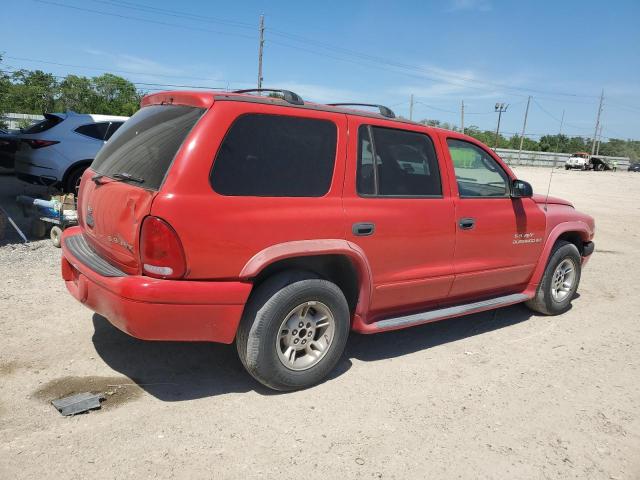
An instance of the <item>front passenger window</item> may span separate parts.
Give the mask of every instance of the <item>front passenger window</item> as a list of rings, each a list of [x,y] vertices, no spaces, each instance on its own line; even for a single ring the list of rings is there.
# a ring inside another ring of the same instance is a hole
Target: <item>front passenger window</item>
[[[502,168],[487,152],[473,144],[465,141],[454,139],[448,139],[447,142],[454,167],[460,198],[490,197],[506,197],[510,195],[509,184],[509,178]]]

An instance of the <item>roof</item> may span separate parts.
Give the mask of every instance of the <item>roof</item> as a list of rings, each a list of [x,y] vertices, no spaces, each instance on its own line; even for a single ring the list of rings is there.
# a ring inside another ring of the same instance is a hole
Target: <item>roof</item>
[[[79,113],[72,111],[65,112],[51,112],[44,115],[54,115],[63,119],[74,117],[81,119],[90,119],[95,122],[114,121],[126,121],[129,117],[124,116],[120,116],[97,114],[91,114]]]
[[[141,107],[152,105],[167,104],[189,105],[204,108],[210,108],[215,101],[235,101],[277,105],[292,108],[322,111],[383,120],[387,122],[420,127],[428,131],[439,130],[445,132],[449,136],[479,143],[476,139],[460,132],[427,125],[402,118],[390,118],[379,113],[340,106],[323,104],[305,101],[302,105],[290,103],[281,98],[245,93],[222,91],[195,91],[182,90],[178,91],[165,91],[146,95],[141,102]]]
[[[279,105],[293,108],[308,109],[383,119],[389,121],[423,126],[425,125],[402,118],[390,118],[379,113],[342,106],[335,106],[305,101],[302,105],[290,103],[281,98],[253,94],[222,91],[212,91],[208,92],[198,91],[166,91],[147,95],[142,99],[141,106],[146,106],[156,104],[182,104],[208,108],[216,101],[235,101]]]

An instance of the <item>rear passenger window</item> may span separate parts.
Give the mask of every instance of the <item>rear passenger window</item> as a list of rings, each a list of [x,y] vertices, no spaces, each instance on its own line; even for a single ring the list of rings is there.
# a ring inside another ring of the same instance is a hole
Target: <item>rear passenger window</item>
[[[109,126],[109,122],[101,122],[99,123],[95,123],[83,125],[75,129],[76,132],[86,136],[88,136],[98,140],[104,140]]]
[[[359,129],[359,150],[358,157],[357,190],[359,194],[369,196],[430,197],[442,195],[442,188],[436,155],[432,141],[428,136],[420,133],[394,129],[362,125]]]
[[[329,190],[333,173],[336,152],[337,130],[334,123],[326,120],[259,114],[249,114],[240,117],[234,122],[223,141],[216,156],[210,178],[213,189],[219,194],[233,196],[310,197],[319,197],[325,195]]]

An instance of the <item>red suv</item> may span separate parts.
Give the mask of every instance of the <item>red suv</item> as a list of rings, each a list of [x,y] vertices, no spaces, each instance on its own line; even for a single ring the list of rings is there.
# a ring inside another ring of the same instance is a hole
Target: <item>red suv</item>
[[[349,332],[377,333],[524,302],[535,311],[552,315],[567,311],[578,286],[581,269],[593,251],[594,221],[564,200],[532,194],[531,185],[517,178],[492,150],[466,135],[397,119],[387,107],[377,106],[379,114],[352,108],[358,106],[309,104],[290,91],[279,91],[277,99],[247,92],[173,92],[152,94],[143,99],[142,108],[113,135],[84,174],[79,193],[79,226],[65,231],[63,242],[62,275],[72,296],[134,337],[151,340],[235,342],[240,358],[251,375],[273,389],[292,390],[318,383],[332,370],[343,353]]]

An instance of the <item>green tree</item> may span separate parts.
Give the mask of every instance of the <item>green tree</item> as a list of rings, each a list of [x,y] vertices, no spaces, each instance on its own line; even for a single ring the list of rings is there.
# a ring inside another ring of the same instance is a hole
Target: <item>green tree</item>
[[[72,110],[81,113],[95,113],[93,111],[99,103],[99,98],[93,87],[91,79],[84,77],[73,75],[67,75],[64,80],[60,83],[59,89],[60,95],[56,102],[56,109],[61,111]]]
[[[7,100],[7,105],[14,112],[40,114],[52,111],[55,104],[55,100],[58,95],[58,84],[55,77],[51,74],[38,70],[32,71],[21,69],[11,74],[11,86]]]
[[[91,113],[98,113],[130,116],[138,110],[141,98],[141,94],[137,91],[135,85],[123,78],[112,74],[107,73],[92,79],[97,98],[97,103],[93,107],[97,110]]]

